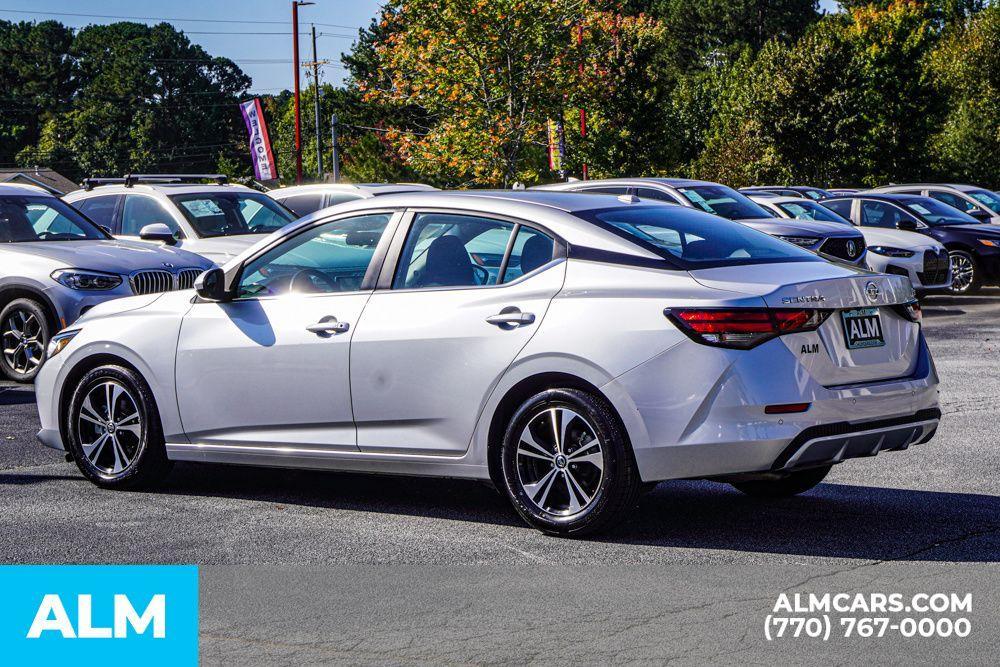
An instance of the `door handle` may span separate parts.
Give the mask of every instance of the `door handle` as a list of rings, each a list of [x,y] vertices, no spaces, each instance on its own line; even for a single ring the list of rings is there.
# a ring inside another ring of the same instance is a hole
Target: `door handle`
[[[338,321],[334,316],[326,316],[316,323],[307,326],[306,329],[311,332],[322,335],[327,334],[331,334],[347,332],[350,327],[349,323]]]
[[[499,313],[486,318],[487,323],[505,328],[513,328],[519,326],[532,324],[535,320],[535,314],[528,312],[521,312],[517,307],[506,307]]]

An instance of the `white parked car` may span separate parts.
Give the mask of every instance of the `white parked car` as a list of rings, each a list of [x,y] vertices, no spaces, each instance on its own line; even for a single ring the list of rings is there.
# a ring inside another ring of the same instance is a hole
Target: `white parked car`
[[[938,292],[947,292],[951,285],[951,275],[948,251],[944,245],[929,236],[908,231],[895,229],[857,226],[858,231],[863,234],[868,249],[867,264],[872,270],[883,273],[907,276],[919,295]],[[755,202],[784,218],[854,225],[850,220],[840,215],[824,203],[800,197],[750,196]],[[838,201],[833,201],[832,207],[843,206]],[[846,205],[850,216],[850,200]]]
[[[909,281],[900,276],[876,276],[822,260],[814,254],[755,230],[696,210],[625,197],[535,191],[407,193],[347,203],[307,217],[197,280],[197,300],[188,293],[126,299],[100,306],[55,339],[36,385],[43,444],[70,452],[85,477],[105,488],[129,487],[159,480],[175,460],[491,479],[527,522],[547,532],[576,535],[600,530],[633,511],[642,484],[681,477],[728,481],[746,493],[768,497],[797,494],[818,485],[834,463],[927,442],[939,424],[938,383]]]
[[[336,183],[319,183],[279,188],[270,191],[266,194],[284,205],[300,217],[313,213],[323,208],[346,202],[389,194],[417,191],[433,191],[437,189],[428,185],[413,183],[368,183],[358,184]]]
[[[274,231],[295,220],[293,213],[262,193],[239,184],[227,184],[225,175],[132,175],[122,178],[86,179],[84,189],[67,194],[63,198],[118,238],[175,246],[203,256],[218,264],[222,264]]]

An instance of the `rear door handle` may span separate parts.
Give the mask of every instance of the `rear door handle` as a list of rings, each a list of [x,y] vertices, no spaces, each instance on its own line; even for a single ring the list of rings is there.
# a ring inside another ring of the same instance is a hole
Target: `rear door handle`
[[[486,318],[487,323],[505,328],[513,328],[519,326],[532,324],[535,320],[535,314],[528,312],[521,312],[517,307],[506,307],[499,313]]]
[[[338,321],[336,317],[330,316],[326,316],[316,323],[307,326],[306,329],[311,332],[322,335],[327,334],[343,333],[348,331],[350,327],[349,323]]]

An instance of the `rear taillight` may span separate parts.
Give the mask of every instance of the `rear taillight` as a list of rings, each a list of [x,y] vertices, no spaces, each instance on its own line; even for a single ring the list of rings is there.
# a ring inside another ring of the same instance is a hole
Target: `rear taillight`
[[[831,311],[815,309],[759,309],[755,308],[713,309],[678,308],[665,310],[664,314],[689,337],[699,343],[725,347],[747,349],[783,334],[814,330],[826,320]]]
[[[900,315],[909,321],[917,323],[921,322],[922,316],[922,311],[919,302],[911,302],[909,303],[895,305],[891,307]]]

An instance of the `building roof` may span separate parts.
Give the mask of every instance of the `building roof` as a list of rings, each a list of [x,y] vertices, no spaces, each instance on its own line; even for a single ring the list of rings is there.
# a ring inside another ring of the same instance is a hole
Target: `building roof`
[[[79,185],[50,168],[35,167],[33,168],[7,169],[0,169],[0,183],[16,183],[40,186],[57,195],[63,195],[78,188]]]

